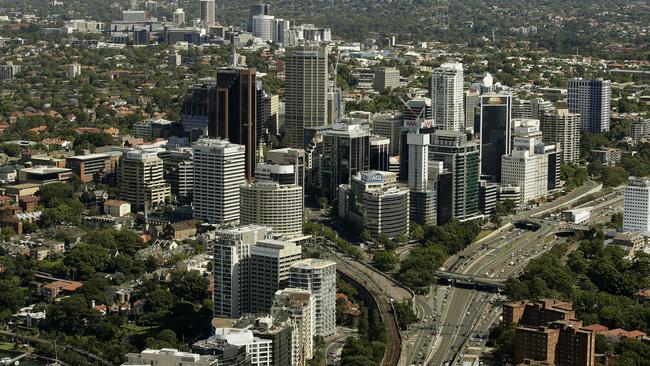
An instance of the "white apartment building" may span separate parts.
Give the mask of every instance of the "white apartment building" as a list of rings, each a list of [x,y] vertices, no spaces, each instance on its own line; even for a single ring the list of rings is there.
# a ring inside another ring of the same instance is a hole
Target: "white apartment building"
[[[249,282],[251,247],[260,240],[264,239],[269,232],[269,228],[255,225],[250,225],[229,229],[217,231],[217,238],[213,243],[213,251],[214,313],[214,317],[236,318],[248,310],[250,300],[249,295],[250,288]]]
[[[624,193],[623,232],[636,231],[646,233],[650,233],[650,180],[644,178],[630,177]]]
[[[429,154],[428,149],[430,142],[430,134],[408,133],[407,137],[408,151],[409,149],[408,160],[408,185],[411,190],[418,191],[423,191],[427,189],[428,181],[428,158]]]
[[[226,140],[212,139],[202,139],[193,144],[194,174],[194,189],[193,193],[195,218],[203,220],[209,223],[224,224],[237,223],[240,217],[240,185],[245,184],[245,149],[244,145],[232,144]]]
[[[258,181],[251,184],[245,184],[240,187],[241,202],[240,213],[240,220],[242,224],[257,224],[267,226],[272,228],[274,233],[289,237],[302,236],[303,202],[303,190],[301,186],[295,185],[282,185],[273,181]],[[294,166],[286,166],[290,169]]]
[[[432,104],[432,109],[433,119],[436,127],[446,130],[457,131],[464,131],[465,112],[463,105],[463,65],[459,63],[446,63],[433,70],[430,83],[430,92]]]
[[[310,258],[294,263],[290,268],[289,287],[303,289],[311,291],[314,301],[316,330],[315,335],[326,337],[335,333],[336,329],[336,263],[332,261]]]
[[[543,135],[543,139],[545,143],[557,145],[561,150],[560,154],[563,163],[573,163],[578,161],[580,156],[581,120],[580,114],[575,113],[571,113],[566,109],[559,109],[545,114],[541,117],[541,130]]]

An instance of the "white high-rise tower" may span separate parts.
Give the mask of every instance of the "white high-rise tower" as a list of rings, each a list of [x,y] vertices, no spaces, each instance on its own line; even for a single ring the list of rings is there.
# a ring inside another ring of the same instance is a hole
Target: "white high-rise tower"
[[[435,126],[441,129],[455,131],[464,131],[463,83],[463,66],[459,63],[446,63],[433,70],[430,83],[433,117]]]

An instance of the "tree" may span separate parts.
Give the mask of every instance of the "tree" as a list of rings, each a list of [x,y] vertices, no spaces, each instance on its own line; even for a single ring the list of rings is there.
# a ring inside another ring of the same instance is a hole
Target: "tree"
[[[372,239],[371,235],[369,231],[369,230],[364,228],[360,233],[360,239],[365,242],[370,242]]]
[[[208,293],[207,293],[209,282],[206,278],[202,276],[196,271],[173,271],[171,277],[170,290],[172,294],[181,299],[194,303],[200,303],[202,300],[207,298]]]
[[[399,261],[399,259],[395,253],[391,251],[381,251],[374,254],[373,258],[374,264],[375,262],[376,267],[382,271],[388,272],[393,270],[396,266]]]

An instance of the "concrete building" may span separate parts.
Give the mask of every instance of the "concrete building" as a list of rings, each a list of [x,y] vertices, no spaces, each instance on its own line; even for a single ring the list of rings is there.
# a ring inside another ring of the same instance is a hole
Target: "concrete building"
[[[128,215],[131,211],[131,206],[127,201],[114,200],[106,200],[103,205],[104,214],[109,215],[115,217],[122,217]]]
[[[522,119],[542,119],[543,115],[547,113],[551,113],[555,108],[552,103],[541,98],[525,99],[524,100],[515,98],[512,104],[512,118],[515,119],[519,118]]]
[[[269,181],[276,182],[281,185],[298,185],[303,182],[300,177],[300,173],[296,171],[295,165],[267,164],[269,163],[258,163],[256,166],[255,177],[254,175],[255,181]]]
[[[314,303],[315,331],[315,335],[325,337],[334,334],[336,330],[336,263],[332,261],[311,258],[294,263],[290,268],[290,274],[289,287],[303,289],[311,291]]]
[[[479,180],[479,186],[478,193],[479,209],[483,214],[487,215],[491,214],[494,210],[496,206],[497,200],[497,196],[498,184],[489,182],[485,180]]]
[[[200,15],[201,23],[206,30],[215,25],[215,4],[214,0],[201,0],[200,5]]]
[[[75,63],[70,64],[66,65],[66,77],[69,78],[75,78],[81,76],[81,66],[80,64],[75,62]]]
[[[580,134],[581,118],[579,114],[571,113],[566,109],[558,109],[552,112],[544,114],[541,118],[541,128],[544,143],[553,144],[559,147],[561,159],[562,163],[574,163],[578,161],[580,156]]]
[[[246,352],[250,355],[250,366],[274,366],[273,361],[273,344],[272,340],[260,338],[254,334],[253,330],[249,329],[227,328],[216,328],[214,336],[210,338],[210,341],[215,342],[221,341],[236,346],[242,346],[246,348]]]
[[[271,181],[257,181],[253,183],[242,185],[240,188],[241,202],[240,211],[240,220],[242,224],[257,224],[267,226],[272,228],[274,233],[288,237],[294,237],[302,235],[303,206],[303,191],[302,187],[294,184],[284,185]]]
[[[395,89],[400,87],[400,74],[399,70],[393,67],[389,68],[381,68],[375,71],[373,83],[373,88],[375,91],[382,92],[388,89]]]
[[[126,356],[127,361],[121,366],[138,365],[177,366],[179,365],[188,366],[214,366],[221,365],[216,356],[202,355],[187,352],[183,352],[173,349],[164,348],[162,349],[146,349],[139,353],[128,353]]]
[[[193,156],[191,148],[180,148],[177,150],[172,150],[160,154],[164,162],[164,176],[166,181],[170,184],[172,193],[179,201],[189,200],[192,194],[194,186],[194,167]]]
[[[632,231],[636,231],[646,233],[650,233],[650,180],[644,178],[630,177],[624,192],[623,227],[623,231],[627,232]]]
[[[465,129],[472,133],[479,130],[475,128],[477,117],[477,109],[479,108],[480,100],[480,95],[478,91],[472,90],[468,90],[463,92],[464,104],[464,117]]]
[[[490,177],[495,182],[501,182],[501,157],[510,153],[511,149],[511,133],[512,129],[511,112],[511,108],[512,96],[505,94],[490,94],[481,96],[480,132],[480,145],[481,175]]]
[[[175,27],[184,27],[185,25],[185,13],[183,9],[179,8],[174,11],[173,16],[173,23]]]
[[[632,122],[630,126],[631,136],[634,140],[638,141],[642,139],[646,139],[650,138],[650,119],[639,119]]]
[[[397,116],[392,114],[379,114],[371,118],[372,132],[375,135],[381,136],[390,140],[390,152],[391,156],[399,155],[400,149],[400,132],[403,120],[402,120],[401,116]]]
[[[240,217],[240,193],[239,188],[241,184],[245,183],[245,146],[233,144],[225,140],[209,139],[202,139],[193,144],[194,174],[194,188],[193,192],[194,208],[194,217],[209,223],[225,224],[238,222]]]
[[[108,154],[94,153],[96,154],[91,154],[72,156],[66,158],[66,167],[72,170],[72,172],[78,176],[82,182],[87,183],[97,180],[99,180],[108,174],[114,172],[117,166],[118,159]]]
[[[301,247],[292,242],[267,239],[263,239],[256,242],[251,251],[249,282],[250,295],[249,296],[250,302],[249,311],[259,313],[267,313],[273,304],[273,300],[277,291],[287,287],[289,280],[289,269],[292,264],[301,260]]]
[[[368,230],[373,237],[376,237],[383,234],[390,238],[394,238],[400,235],[408,235],[409,231],[410,195],[409,189],[405,187],[395,187],[382,190],[368,190],[363,193],[363,227]]]
[[[258,37],[267,42],[278,42],[278,35],[277,22],[274,16],[268,15],[256,15],[252,17],[252,31],[256,38]]]
[[[292,336],[293,349],[292,354],[292,365],[304,366],[308,360],[312,359],[314,354],[314,344],[313,340],[316,330],[315,311],[313,298],[311,292],[307,290],[292,288],[286,288],[276,292],[270,312],[273,318],[287,316],[293,321],[294,329]]]
[[[124,200],[130,203],[134,209],[138,210],[147,209],[160,204],[164,204],[171,194],[171,187],[165,182],[163,172],[163,161],[159,158],[155,152],[148,152],[136,150],[126,151],[121,160],[118,171],[118,177],[119,197]]]
[[[285,64],[285,125],[287,132],[289,146],[293,148],[305,148],[304,133],[305,128],[325,126],[329,123],[327,115],[328,69],[328,48],[298,47],[287,52]]]
[[[213,271],[215,292],[214,293],[214,317],[236,318],[249,311],[250,297],[250,288],[249,281],[251,248],[259,241],[265,238],[271,229],[255,225],[248,225],[230,229],[220,230],[217,234],[217,238],[213,243]]]
[[[438,187],[438,203],[438,218],[442,212],[444,217],[448,217],[440,208],[443,202],[448,201],[451,208],[449,217],[462,220],[474,217],[478,214],[478,187],[480,163],[479,145],[477,141],[468,140],[464,132],[440,130],[431,135],[431,143],[429,149],[429,160],[443,163],[442,168],[451,174],[442,177],[449,180],[447,188]]]
[[[611,110],[611,81],[602,79],[588,80],[578,79],[569,79],[568,86],[567,104],[570,112],[580,114],[581,118],[581,130],[594,133],[608,132],[610,128]]]
[[[340,184],[348,184],[353,176],[360,172],[370,170],[370,130],[366,125],[351,123],[349,124],[341,123],[332,126],[332,128],[322,132],[323,138],[323,153],[321,158],[320,175],[320,179],[321,187],[331,199],[335,199],[337,195],[337,189]]]
[[[591,150],[590,155],[592,161],[600,161],[604,165],[613,166],[617,164],[621,161],[623,155],[623,151],[617,148],[613,148],[601,147],[603,148],[595,149]]]
[[[292,166],[296,179],[293,183],[304,187],[306,162],[305,155],[306,155],[305,150],[300,149],[282,148],[280,149],[267,150],[266,155],[266,163],[271,165],[288,166]],[[277,181],[282,184],[287,184],[283,182]]]
[[[433,117],[436,128],[453,131],[465,131],[465,122],[463,106],[463,65],[459,63],[446,63],[433,70],[430,82],[430,93],[432,104]]]
[[[502,156],[502,175],[501,182],[504,184],[515,185],[521,187],[521,195],[520,202],[524,203],[537,200],[546,196],[548,192],[548,156],[544,154],[534,154],[527,150],[516,149],[511,152],[511,154]]]
[[[273,135],[280,135],[279,103],[279,95],[263,95],[261,103],[261,113],[262,115],[261,126],[267,130],[268,134]]]

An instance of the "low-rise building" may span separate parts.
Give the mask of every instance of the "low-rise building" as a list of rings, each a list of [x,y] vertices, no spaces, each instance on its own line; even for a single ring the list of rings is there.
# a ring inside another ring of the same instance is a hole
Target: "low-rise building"
[[[105,214],[115,217],[122,217],[128,215],[131,211],[131,206],[129,202],[118,200],[111,199],[104,202],[103,208]]]
[[[170,349],[165,348],[161,349],[146,349],[139,353],[130,353],[126,355],[127,361],[121,366],[139,365],[174,366],[215,366],[219,365],[217,357],[208,355],[202,355],[191,353],[178,351],[177,349]]]

